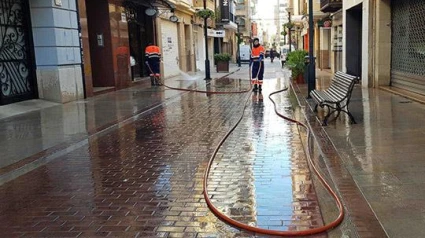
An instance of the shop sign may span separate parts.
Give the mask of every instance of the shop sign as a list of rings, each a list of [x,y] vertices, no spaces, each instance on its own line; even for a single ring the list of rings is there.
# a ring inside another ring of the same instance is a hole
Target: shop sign
[[[208,29],[208,36],[213,37],[221,38],[225,37],[225,31],[223,30],[216,30]]]

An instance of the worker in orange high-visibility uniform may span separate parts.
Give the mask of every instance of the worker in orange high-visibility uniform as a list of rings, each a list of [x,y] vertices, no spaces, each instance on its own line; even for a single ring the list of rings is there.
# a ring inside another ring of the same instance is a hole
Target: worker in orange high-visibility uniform
[[[253,47],[251,51],[250,63],[250,67],[252,67],[252,82],[254,85],[253,91],[255,92],[257,91],[261,92],[262,91],[262,87],[264,72],[264,65],[263,58],[264,60],[265,51],[264,46],[260,45],[259,40],[258,38],[254,38],[253,43]]]
[[[161,56],[160,49],[158,46],[154,45],[151,43],[149,43],[145,50],[146,62],[149,68],[150,74],[151,84],[152,86],[157,85],[161,85],[160,63]]]

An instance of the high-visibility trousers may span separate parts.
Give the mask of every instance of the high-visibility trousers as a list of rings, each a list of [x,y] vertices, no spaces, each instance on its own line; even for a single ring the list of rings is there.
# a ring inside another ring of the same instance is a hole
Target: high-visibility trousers
[[[150,71],[150,76],[160,76],[160,59],[158,58],[152,58],[148,60],[148,63],[152,71],[151,73]]]
[[[252,67],[252,79],[261,81],[263,80],[264,72],[264,62],[256,61],[254,61]],[[259,82],[256,84],[260,84]]]

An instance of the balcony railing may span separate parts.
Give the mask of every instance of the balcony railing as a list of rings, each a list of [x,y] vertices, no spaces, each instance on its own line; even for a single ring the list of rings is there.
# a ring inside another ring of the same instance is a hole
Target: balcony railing
[[[331,12],[335,12],[341,9],[342,7],[342,0],[320,0],[320,3],[321,11],[326,13]]]

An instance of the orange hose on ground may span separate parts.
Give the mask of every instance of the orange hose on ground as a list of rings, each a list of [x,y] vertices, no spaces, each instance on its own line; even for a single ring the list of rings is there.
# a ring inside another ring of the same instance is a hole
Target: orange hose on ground
[[[299,231],[286,231],[272,230],[255,227],[242,223],[231,218],[220,212],[218,208],[213,204],[208,193],[208,179],[212,164],[220,148],[226,140],[239,124],[242,120],[250,97],[248,97],[245,103],[243,111],[241,116],[234,126],[232,127],[219,143],[211,156],[206,169],[203,180],[203,189],[204,197],[208,206],[213,213],[222,220],[233,226],[247,231],[266,235],[285,236],[302,236],[318,234],[334,228],[340,224],[344,217],[344,210],[341,202],[339,198],[322,176],[315,165],[310,156],[310,150],[307,144],[307,158],[313,169],[320,181],[328,191],[335,201],[339,211],[338,217],[332,222],[321,227]],[[270,97],[273,95],[288,90],[287,88],[273,92],[268,96],[274,105],[274,110],[277,115],[282,118],[303,127],[307,130],[308,136],[310,136],[311,132],[307,126],[301,122],[285,116],[278,112],[275,101]]]

